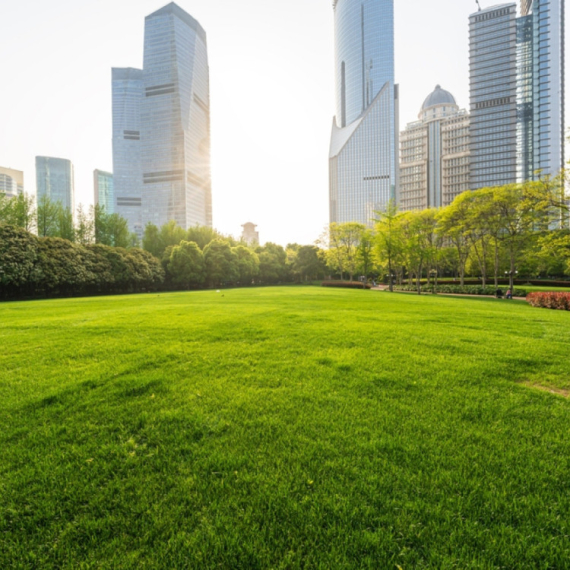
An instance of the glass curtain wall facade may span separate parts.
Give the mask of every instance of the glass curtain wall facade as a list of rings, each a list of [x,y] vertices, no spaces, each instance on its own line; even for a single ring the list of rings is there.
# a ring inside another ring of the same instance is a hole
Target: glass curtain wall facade
[[[114,196],[113,174],[111,173],[99,170],[94,170],[94,203],[104,208],[105,212],[108,214],[114,214],[114,205],[115,201]]]
[[[518,138],[518,181],[535,179],[542,175],[556,175],[565,165],[564,145],[565,141],[565,89],[564,58],[565,28],[564,24],[565,10],[564,0],[521,0],[521,17],[517,22],[518,76],[518,87],[517,94],[519,129]]]
[[[117,212],[128,220],[130,229],[141,236],[148,221],[160,227],[172,219],[185,229],[196,224],[212,226],[212,209],[210,159],[210,111],[209,74],[206,33],[196,20],[173,2],[146,17],[145,24],[144,57],[143,70],[129,69],[113,69],[113,118],[114,178]]]
[[[210,111],[209,74],[206,33],[197,21],[175,4],[171,3],[146,18],[144,54],[144,94],[141,111],[142,125],[142,145],[143,187],[143,219],[159,226],[173,219],[184,228],[196,225],[212,226],[212,210],[210,164]]]
[[[471,149],[470,166],[471,170],[470,185],[472,190],[484,187],[503,185],[517,181],[517,36],[516,3],[509,3],[495,6],[471,15],[469,19],[470,41],[470,131]]]
[[[2,194],[9,198],[12,198],[23,193],[24,185],[24,172],[12,169],[0,167],[0,194]]]
[[[39,202],[45,195],[53,202],[59,203],[74,214],[75,210],[74,181],[74,171],[72,163],[66,159],[37,156],[36,163],[37,198]]]
[[[114,200],[113,210],[127,220],[130,231],[136,233],[140,239],[143,234],[142,207],[141,129],[141,105],[143,94],[143,70],[131,68],[113,68],[112,73],[113,142]]]
[[[397,199],[397,192],[399,172],[396,158],[398,147],[398,90],[394,83],[394,17],[393,0],[337,0],[333,3],[335,14],[336,116],[333,123],[329,160],[330,180],[330,222],[342,223],[354,221],[371,225],[375,216],[373,212],[384,208],[390,199]]]

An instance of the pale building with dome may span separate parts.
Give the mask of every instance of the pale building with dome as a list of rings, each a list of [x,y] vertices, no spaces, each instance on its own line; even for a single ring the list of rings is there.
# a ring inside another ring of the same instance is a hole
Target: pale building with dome
[[[469,189],[470,161],[469,114],[458,106],[452,94],[437,85],[434,91],[425,99],[418,117],[418,121],[408,124],[400,134],[400,209],[404,211],[424,209],[449,205],[460,194]]]

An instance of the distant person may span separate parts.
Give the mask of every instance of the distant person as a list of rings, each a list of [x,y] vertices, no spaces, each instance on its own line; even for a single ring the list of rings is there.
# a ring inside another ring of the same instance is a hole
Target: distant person
[[[511,289],[509,288],[506,293],[506,299],[512,299],[513,297],[513,295]]]
[[[501,299],[503,297],[503,293],[501,288],[497,288],[496,292],[495,294],[496,298]]]

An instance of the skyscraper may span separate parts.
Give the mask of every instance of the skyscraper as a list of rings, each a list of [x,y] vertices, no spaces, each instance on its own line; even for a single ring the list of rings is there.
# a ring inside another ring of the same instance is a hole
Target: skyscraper
[[[330,222],[346,222],[355,221],[370,225],[375,217],[374,212],[384,207],[390,199],[397,199],[398,181],[398,88],[394,84],[394,17],[393,0],[335,0],[333,4],[335,13],[336,116],[333,123],[329,158],[330,188]]]
[[[113,142],[113,157],[114,189],[115,197],[114,210],[128,221],[129,229],[141,238],[143,233],[142,210],[142,178],[141,155],[141,105],[143,97],[143,71],[131,68],[113,68],[112,73]]]
[[[565,78],[564,74],[565,14],[565,0],[521,0],[521,16],[517,22],[518,87],[517,92],[518,116],[518,180],[522,181],[535,178],[541,175],[556,175],[565,165],[564,149],[565,135]]]
[[[0,194],[4,194],[6,197],[11,198],[23,193],[24,175],[22,171],[1,167],[0,168]]]
[[[469,189],[469,162],[470,156],[469,133],[469,114],[464,110],[460,110],[453,95],[437,85],[434,91],[425,99],[417,121],[407,125],[400,135],[401,147],[400,170],[400,209],[405,210],[422,209],[447,206],[461,193]]]
[[[113,175],[114,174],[99,170],[94,170],[94,204],[102,207],[105,209],[105,213],[109,214],[113,214],[115,209]]]
[[[65,208],[69,210],[73,213],[75,209],[74,180],[74,171],[72,163],[66,159],[37,156],[36,161],[37,197],[38,202],[45,196],[53,202],[59,203]]]
[[[515,182],[517,178],[517,39],[516,3],[508,3],[491,7],[471,15],[469,19],[470,43],[470,113],[471,165],[470,188],[474,190],[482,187],[502,185]]]
[[[146,223],[151,222],[159,226],[171,220],[186,228],[197,224],[212,226],[212,214],[210,159],[210,121],[209,78],[206,33],[196,20],[173,2],[146,17],[145,25],[144,58],[143,70],[113,70],[114,141],[117,136],[117,151],[114,144],[114,166],[117,202],[117,212],[127,218],[132,229],[140,234]],[[139,211],[140,217],[135,229],[134,219]]]

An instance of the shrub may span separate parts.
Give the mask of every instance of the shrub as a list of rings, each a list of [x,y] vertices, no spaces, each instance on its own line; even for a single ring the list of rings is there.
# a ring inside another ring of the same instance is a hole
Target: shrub
[[[570,311],[570,293],[566,292],[534,292],[527,295],[527,300],[532,306],[536,307]]]
[[[494,286],[490,286],[482,287],[481,285],[475,286],[465,286],[442,284],[435,289],[433,285],[421,285],[421,292],[426,293],[434,293],[434,288],[436,293],[449,294],[454,294],[477,295],[487,296],[496,294],[496,290]],[[410,291],[417,292],[417,286],[404,285],[402,286],[394,286],[394,289],[398,291]],[[519,289],[515,288],[513,291],[513,297],[527,297],[527,292],[523,289]],[[503,295],[506,295],[507,288],[501,287]]]
[[[367,289],[371,289],[371,285],[367,284],[363,286],[363,283],[358,281],[325,281],[320,284],[324,287],[331,287],[352,288],[361,289],[365,288]]]

